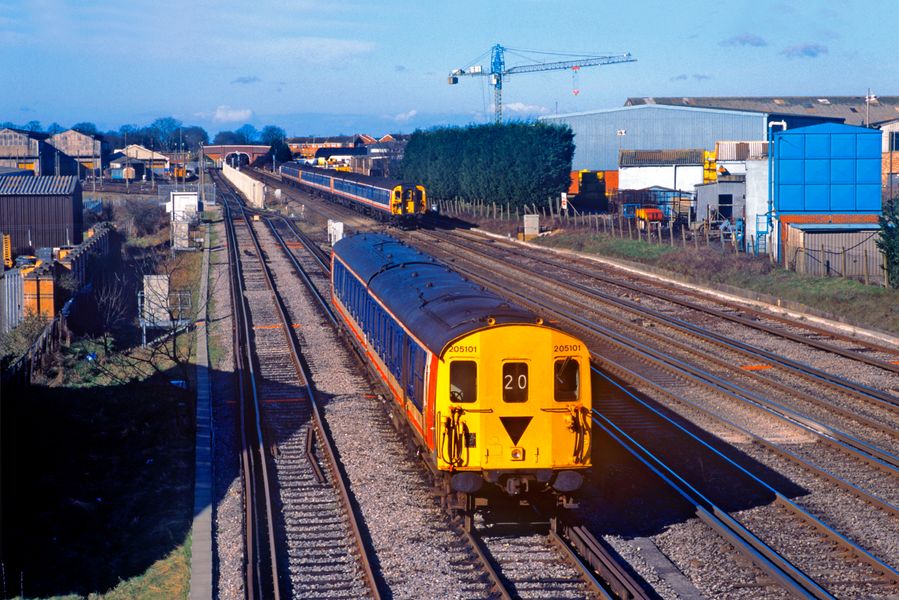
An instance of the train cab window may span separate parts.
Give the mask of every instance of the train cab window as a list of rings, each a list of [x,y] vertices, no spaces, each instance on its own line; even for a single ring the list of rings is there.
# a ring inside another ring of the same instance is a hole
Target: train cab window
[[[458,403],[472,403],[477,401],[477,363],[474,361],[454,361],[450,363],[450,401]]]
[[[573,401],[578,400],[579,394],[579,364],[577,360],[568,357],[568,358],[556,360],[554,367],[554,399],[557,401]]]
[[[503,364],[503,375],[502,379],[503,391],[503,401],[511,403],[522,403],[528,401],[528,367],[527,363],[521,362],[508,362]]]

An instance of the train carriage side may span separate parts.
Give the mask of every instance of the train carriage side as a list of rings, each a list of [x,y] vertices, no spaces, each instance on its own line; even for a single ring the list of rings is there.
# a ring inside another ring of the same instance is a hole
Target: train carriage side
[[[399,182],[384,178],[370,178],[357,175],[352,177],[341,173],[330,173],[291,162],[280,166],[281,175],[301,185],[310,188],[354,209],[383,221],[401,225],[414,225],[428,209],[426,192],[424,186]]]

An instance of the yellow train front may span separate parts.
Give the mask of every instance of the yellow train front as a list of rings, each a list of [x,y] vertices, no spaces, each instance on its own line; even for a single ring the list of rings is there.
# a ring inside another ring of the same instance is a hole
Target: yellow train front
[[[546,324],[532,312],[515,305],[469,281],[438,261],[383,234],[364,234],[346,237],[335,245],[332,260],[332,294],[335,305],[366,356],[391,391],[398,412],[402,414],[434,473],[445,481],[447,490],[480,495],[501,489],[511,497],[546,492],[569,498],[582,484],[591,463],[591,401],[589,351],[580,340]]]

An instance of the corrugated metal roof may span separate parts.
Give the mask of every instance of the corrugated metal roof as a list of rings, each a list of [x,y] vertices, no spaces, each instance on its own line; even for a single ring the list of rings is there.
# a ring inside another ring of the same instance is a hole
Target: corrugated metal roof
[[[625,106],[653,105],[734,110],[773,114],[810,116],[825,118],[843,119],[848,124],[864,124],[867,110],[871,124],[899,120],[899,96],[880,96],[866,106],[866,96],[789,96],[771,97],[631,97],[626,101]]]
[[[6,177],[0,178],[0,196],[23,195],[71,195],[75,190],[79,181],[76,176],[38,176],[36,177]]]
[[[690,165],[702,165],[704,161],[704,149],[678,149],[676,150],[622,150],[620,157],[620,167],[647,166]]]

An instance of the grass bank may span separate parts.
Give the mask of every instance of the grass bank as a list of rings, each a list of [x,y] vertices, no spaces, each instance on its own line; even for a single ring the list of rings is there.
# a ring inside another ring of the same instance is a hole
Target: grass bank
[[[602,234],[562,232],[554,235],[541,237],[533,243],[548,247],[569,249],[589,254],[621,259],[663,270],[676,278],[699,284],[714,286],[722,284],[804,305],[814,310],[855,325],[899,334],[899,290],[864,285],[853,280],[807,276],[776,267],[766,258],[757,258],[714,248],[682,248],[648,243],[643,241],[618,238]]]

